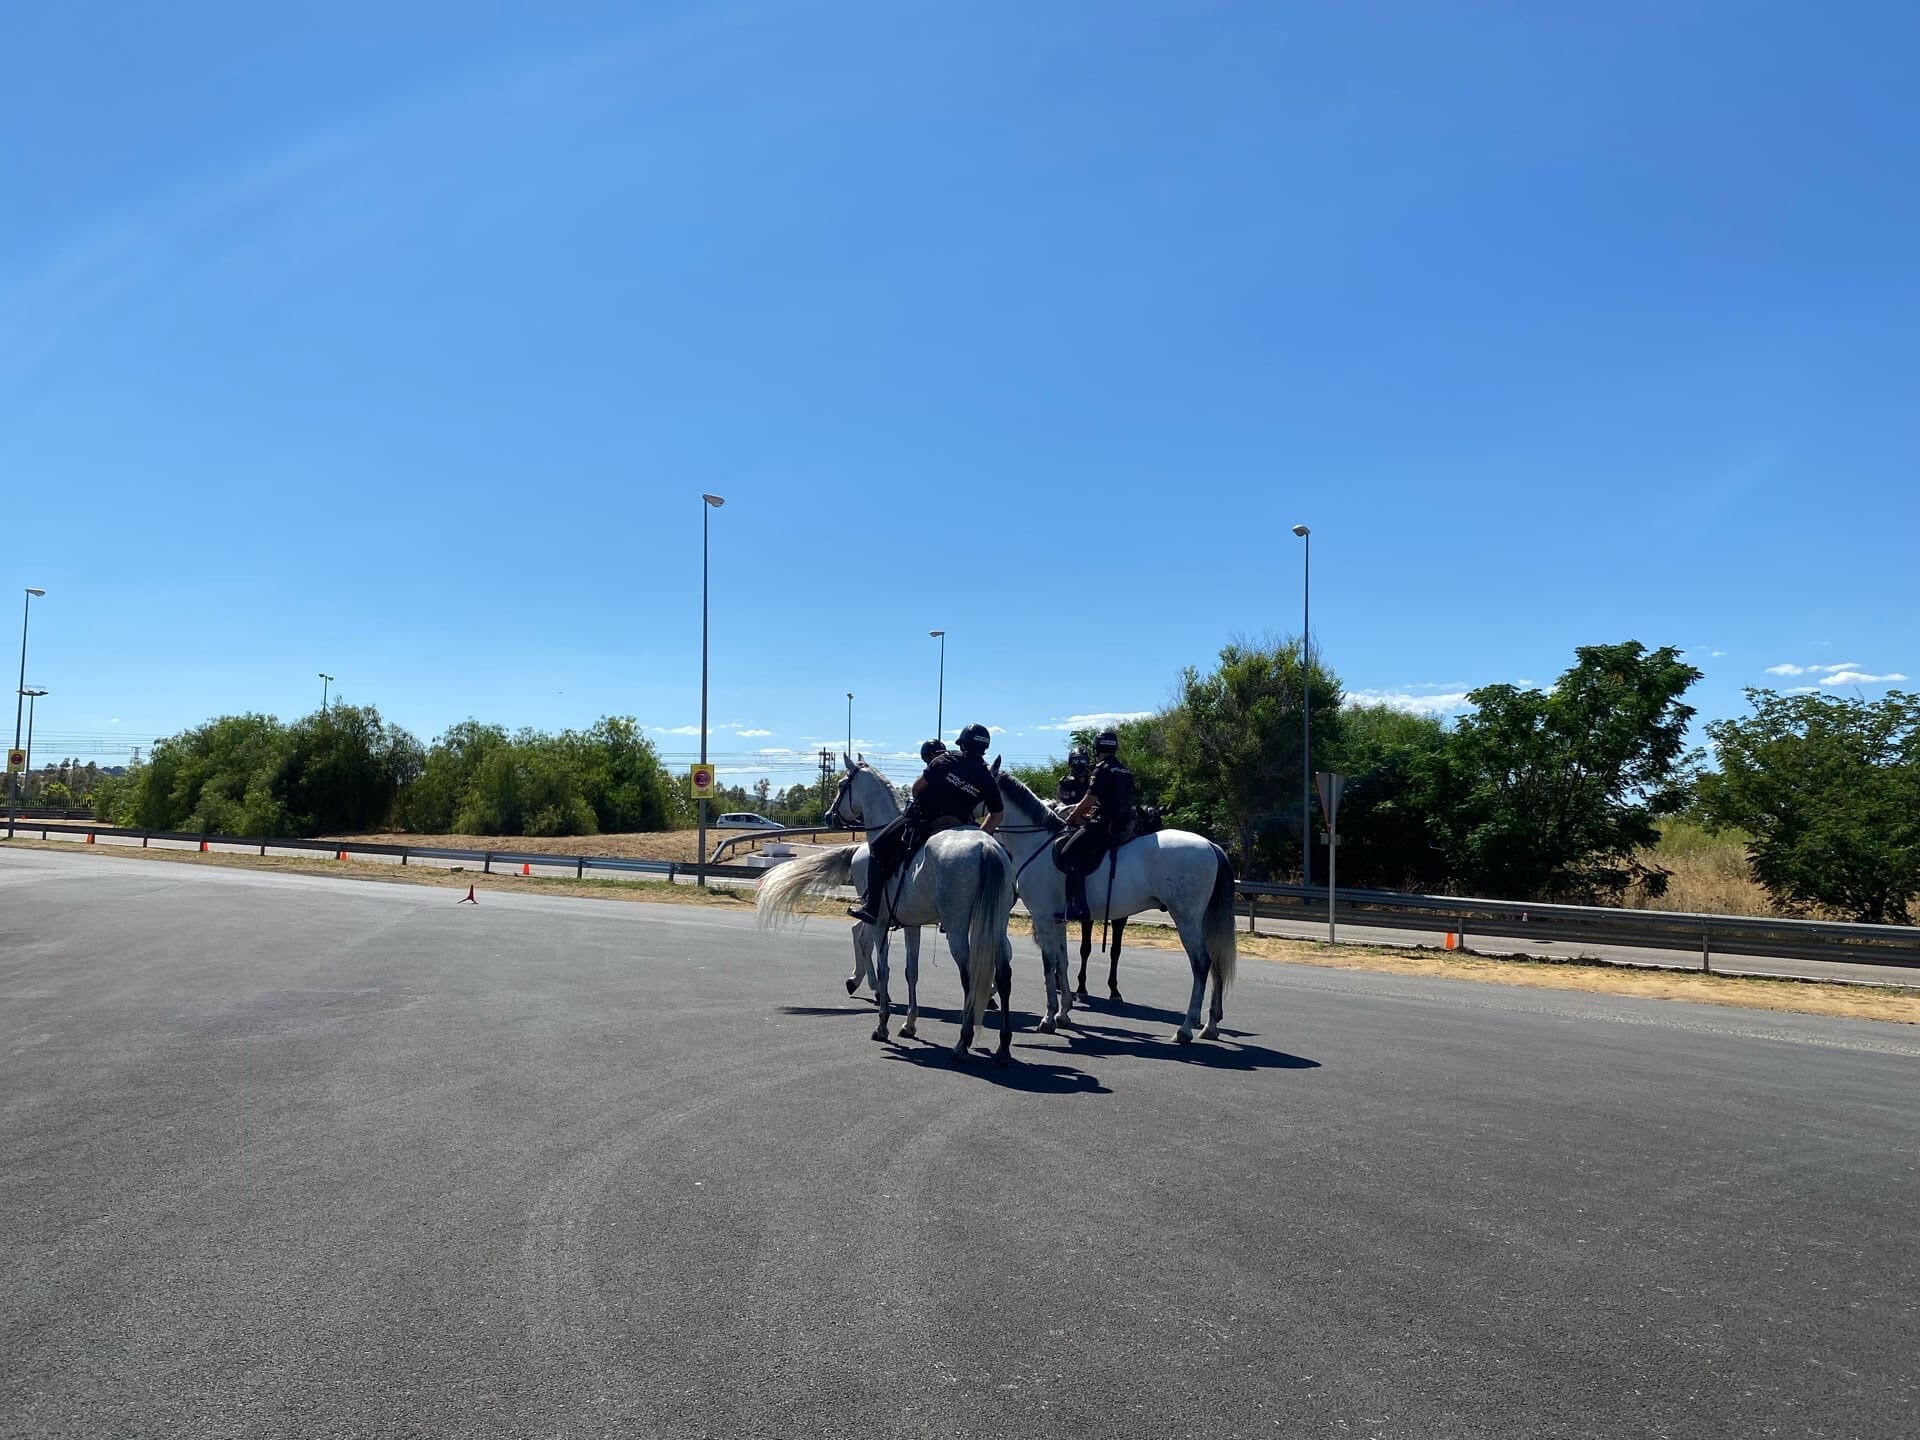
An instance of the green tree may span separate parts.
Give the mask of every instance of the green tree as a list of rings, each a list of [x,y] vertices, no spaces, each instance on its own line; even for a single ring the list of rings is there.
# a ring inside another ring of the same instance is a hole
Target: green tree
[[[130,807],[132,824],[144,829],[272,836],[295,834],[294,824],[274,786],[289,752],[288,730],[270,715],[248,714],[220,717],[156,743],[149,762],[138,770]]]
[[[568,731],[560,738],[578,770],[582,796],[594,813],[596,825],[603,834],[668,829],[672,816],[671,778],[664,769],[653,746],[633,717],[603,717],[585,733]]]
[[[1909,923],[1920,888],[1920,697],[1895,691],[1876,702],[1837,696],[1783,694],[1749,689],[1750,716],[1710,723],[1706,729],[1716,748],[1719,770],[1700,777],[1699,808],[1710,827],[1747,831],[1751,873],[1781,907],[1791,912],[1817,907],[1873,923]]]
[[[1143,792],[1176,824],[1230,840],[1242,875],[1271,874],[1298,867],[1301,853],[1302,749],[1302,697],[1307,691],[1313,708],[1316,755],[1338,748],[1341,682],[1317,660],[1303,677],[1299,641],[1286,638],[1261,642],[1234,641],[1221,651],[1216,668],[1203,674],[1191,666],[1184,672],[1176,704],[1164,714],[1122,727],[1122,748]]]
[[[1451,778],[1447,766],[1448,730],[1439,718],[1376,705],[1347,705],[1342,708],[1339,740],[1330,764],[1347,777],[1339,822],[1341,879],[1354,887],[1422,891],[1446,888],[1453,871],[1435,820],[1437,807],[1447,797]]]
[[[1507,898],[1616,898],[1633,883],[1660,894],[1667,873],[1638,858],[1658,841],[1658,818],[1675,813],[1687,803],[1692,757],[1686,750],[1684,733],[1695,711],[1680,698],[1701,675],[1670,646],[1652,651],[1633,641],[1576,649],[1576,663],[1547,691],[1495,684],[1470,693],[1475,712],[1457,722],[1447,745],[1444,770],[1424,798],[1456,877],[1474,893]]]

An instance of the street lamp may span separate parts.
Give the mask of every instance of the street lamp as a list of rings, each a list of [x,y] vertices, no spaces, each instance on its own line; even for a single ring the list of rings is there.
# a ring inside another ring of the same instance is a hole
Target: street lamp
[[[335,677],[323,672],[318,672],[318,678],[323,679],[323,697],[322,714],[324,719],[326,714],[328,701],[328,690]]]
[[[847,705],[847,727],[846,758],[851,761],[852,753],[853,725],[853,710],[854,692],[846,692]]]
[[[940,739],[944,738],[943,716],[944,694],[944,644],[946,633],[942,628],[928,631],[930,638],[938,638],[940,642],[939,683],[936,730],[934,735]]]
[[[34,702],[37,698],[45,696],[49,693],[46,689],[37,687],[23,690],[27,699],[27,719],[24,774],[30,781],[31,773],[31,758],[35,708]]]
[[[724,504],[723,498],[716,495],[703,493],[702,604],[702,675],[701,682],[700,763],[703,768],[707,765],[708,675],[708,560],[709,510],[718,508]],[[706,887],[707,856],[705,843],[709,801],[703,796],[698,799],[698,860],[697,883],[702,888]]]
[[[1312,885],[1312,850],[1311,819],[1314,787],[1311,757],[1310,592],[1310,528],[1304,524],[1295,524],[1291,532],[1304,541],[1303,581],[1303,622],[1301,640],[1302,653],[1303,791],[1302,813],[1303,885]]]
[[[22,713],[25,687],[24,681],[31,599],[45,596],[44,588],[25,587],[20,673],[16,705],[16,726],[13,749],[20,749]],[[8,838],[13,839],[20,784],[10,766],[9,783],[9,813]]]

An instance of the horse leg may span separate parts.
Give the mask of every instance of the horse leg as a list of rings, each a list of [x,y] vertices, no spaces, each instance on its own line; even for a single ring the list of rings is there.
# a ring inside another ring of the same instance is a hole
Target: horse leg
[[[1088,962],[1092,947],[1092,936],[1091,919],[1082,921],[1080,956],[1080,966],[1076,990],[1077,998],[1084,1002],[1089,1000],[1086,985],[1086,975]]]
[[[1109,982],[1110,1000],[1117,1004],[1124,1003],[1118,984],[1118,966],[1122,945],[1122,936],[1126,922],[1126,917],[1120,917],[1113,921]]]
[[[920,927],[910,925],[904,932],[906,980],[909,994],[908,1007],[908,1017],[900,1032],[902,1039],[910,1039],[916,1037],[917,1015],[917,986],[919,975]]]
[[[1046,1009],[1037,1028],[1040,1033],[1054,1034],[1065,1019],[1071,1004],[1071,999],[1068,932],[1064,923],[1035,911],[1033,921],[1033,935],[1041,955],[1046,994]]]
[[[848,996],[856,994],[861,983],[871,976],[870,940],[865,922],[856,922],[852,929],[852,937],[854,949],[854,970],[844,983]]]
[[[969,957],[968,926],[964,923],[957,923],[948,927],[947,933],[950,949],[959,971],[962,990],[962,1019],[960,1035],[952,1053],[956,1061],[964,1062],[969,1058],[975,1032],[975,1016],[972,1008],[970,974],[970,958],[977,958],[979,963],[986,963],[986,957]]]
[[[891,1012],[888,961],[889,934],[883,923],[874,927],[875,943],[873,980],[875,1001],[878,1012],[878,1021],[871,1038],[883,1042],[888,1039],[888,1023]]]
[[[1224,1016],[1224,994],[1220,977],[1216,974],[1213,981],[1208,1023],[1201,1033],[1202,1038],[1214,1040],[1219,1038],[1219,1028]]]
[[[1194,915],[1176,916],[1176,926],[1192,970],[1193,978],[1189,1005],[1185,1016],[1173,1039],[1180,1044],[1190,1043],[1195,1029],[1199,1024],[1209,968],[1201,917]]]
[[[996,986],[1001,1015],[1001,1029],[1000,1042],[995,1058],[997,1064],[1006,1065],[1011,1061],[1011,1035],[1010,998],[1012,963],[1012,949],[1010,940],[1003,940],[996,968]]]

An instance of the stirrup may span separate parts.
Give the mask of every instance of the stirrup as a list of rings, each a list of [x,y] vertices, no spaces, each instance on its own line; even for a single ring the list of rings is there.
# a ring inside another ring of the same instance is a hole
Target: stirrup
[[[871,912],[870,908],[865,905],[848,906],[846,913],[849,917],[867,924],[877,924],[877,915]]]

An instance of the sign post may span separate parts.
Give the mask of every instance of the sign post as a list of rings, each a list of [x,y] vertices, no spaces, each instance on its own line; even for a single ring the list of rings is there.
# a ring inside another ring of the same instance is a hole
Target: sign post
[[[1328,944],[1337,943],[1336,898],[1337,849],[1339,839],[1337,823],[1338,812],[1344,785],[1344,775],[1332,772],[1316,772],[1315,779],[1322,810],[1326,823],[1328,848]]]
[[[698,803],[697,850],[697,884],[705,887],[707,858],[705,847],[707,824],[707,802],[712,798],[714,790],[714,769],[708,762],[702,761],[692,767],[689,772],[690,794]]]

